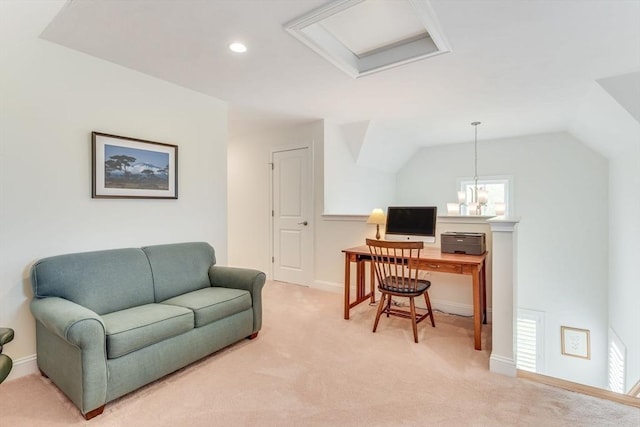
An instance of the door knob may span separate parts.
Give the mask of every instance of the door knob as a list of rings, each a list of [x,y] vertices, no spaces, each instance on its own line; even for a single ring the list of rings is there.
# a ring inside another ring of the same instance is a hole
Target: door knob
[[[297,224],[307,226],[308,224],[308,223],[306,220]]]

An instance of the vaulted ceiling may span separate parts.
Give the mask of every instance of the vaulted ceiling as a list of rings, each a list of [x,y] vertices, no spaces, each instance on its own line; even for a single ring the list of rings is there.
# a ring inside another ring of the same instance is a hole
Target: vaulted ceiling
[[[555,131],[587,132],[584,126],[600,107],[588,103],[611,102],[618,106],[615,114],[640,126],[640,37],[640,2],[636,0],[589,0],[522,1],[506,0],[410,0],[430,7],[452,51],[355,79],[294,38],[284,28],[286,24],[312,10],[327,4],[328,0],[218,0],[150,1],[75,0],[67,3],[40,36],[45,39],[229,102],[231,135],[269,124],[296,123],[325,118],[347,124],[375,123],[376,140],[411,147],[470,141],[472,136],[471,121],[482,120],[481,139],[496,138]],[[248,45],[248,52],[241,55],[230,52],[227,45],[238,39]],[[354,30],[373,25],[366,17],[354,25]],[[606,140],[592,142],[606,152]],[[365,0],[377,2],[406,0]]]

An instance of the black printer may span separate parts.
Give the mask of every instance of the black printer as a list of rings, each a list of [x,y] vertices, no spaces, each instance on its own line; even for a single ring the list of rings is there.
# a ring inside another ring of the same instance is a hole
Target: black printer
[[[457,232],[445,232],[440,234],[441,240],[441,253],[453,253],[477,255],[483,254],[486,250],[486,237],[485,233]]]

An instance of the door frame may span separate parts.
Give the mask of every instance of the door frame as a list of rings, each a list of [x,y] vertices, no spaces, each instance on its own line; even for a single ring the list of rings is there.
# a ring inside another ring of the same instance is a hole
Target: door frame
[[[269,155],[269,209],[267,213],[269,222],[269,278],[273,280],[274,276],[274,259],[275,255],[274,240],[274,218],[273,214],[274,210],[274,155],[277,153],[302,149],[307,149],[309,154],[309,160],[311,172],[309,186],[310,186],[311,202],[309,207],[311,216],[309,229],[309,244],[311,247],[312,255],[310,261],[309,271],[305,272],[305,277],[310,285],[314,283],[315,259],[315,224],[316,220],[315,205],[315,166],[314,143],[306,143],[288,144],[271,147]]]

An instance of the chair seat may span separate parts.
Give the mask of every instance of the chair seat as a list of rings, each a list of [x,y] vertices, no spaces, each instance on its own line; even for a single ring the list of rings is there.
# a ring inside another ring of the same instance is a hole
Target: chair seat
[[[409,288],[409,283],[410,281],[405,278],[396,276],[387,276],[382,281],[379,286],[380,291],[388,291],[403,294],[411,294],[420,295],[431,287],[431,281],[419,279],[417,281],[411,280],[412,284]]]

